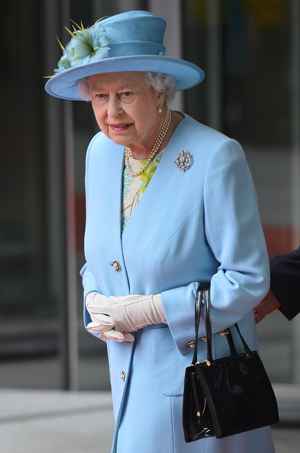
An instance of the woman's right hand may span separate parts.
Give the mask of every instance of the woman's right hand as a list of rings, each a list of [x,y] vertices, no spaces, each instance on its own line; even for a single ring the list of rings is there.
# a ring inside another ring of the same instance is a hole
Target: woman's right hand
[[[112,318],[108,316],[106,317],[102,317],[101,322],[94,317],[92,313],[89,312],[89,307],[93,302],[95,298],[99,293],[95,292],[90,292],[92,293],[88,293],[85,299],[85,303],[87,310],[91,316],[92,320],[86,327],[87,331],[92,335],[98,338],[103,341],[111,340],[119,342],[133,342],[135,338],[132,334],[118,331],[114,329],[114,324]]]
[[[133,342],[134,340],[134,336],[128,333],[124,333],[117,331],[113,329],[107,330],[103,330],[103,326],[96,322],[93,321],[88,324],[87,323],[86,329],[87,329],[89,333],[103,341],[112,340],[118,342]]]

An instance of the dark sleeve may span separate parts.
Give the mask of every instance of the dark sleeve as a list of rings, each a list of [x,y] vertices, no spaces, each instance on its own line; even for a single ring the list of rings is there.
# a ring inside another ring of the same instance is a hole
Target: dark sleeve
[[[270,266],[271,270],[271,289],[280,304],[280,311],[290,320],[296,316],[300,311],[300,247],[288,254],[271,258]]]

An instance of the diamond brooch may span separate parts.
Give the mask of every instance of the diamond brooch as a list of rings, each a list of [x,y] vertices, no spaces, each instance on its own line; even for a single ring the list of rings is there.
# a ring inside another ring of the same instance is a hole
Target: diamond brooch
[[[178,155],[175,161],[176,166],[181,170],[185,172],[185,171],[189,170],[193,163],[193,157],[191,153],[187,151],[183,150],[178,154]]]

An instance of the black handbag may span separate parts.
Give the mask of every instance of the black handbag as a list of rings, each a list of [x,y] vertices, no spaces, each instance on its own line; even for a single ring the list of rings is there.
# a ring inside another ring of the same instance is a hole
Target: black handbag
[[[212,332],[210,316],[210,294],[209,283],[200,284],[197,294],[195,306],[195,348],[191,366],[187,367],[185,373],[183,401],[183,429],[186,442],[191,442],[206,437],[215,436],[219,438],[270,425],[279,421],[277,402],[271,384],[258,353],[250,350],[237,324],[221,333],[228,343],[230,355],[225,357],[214,359],[212,353]],[[199,363],[197,359],[199,322],[204,309],[205,315],[205,324],[207,348],[207,360]],[[243,352],[238,352],[230,329],[235,329],[243,347]]]

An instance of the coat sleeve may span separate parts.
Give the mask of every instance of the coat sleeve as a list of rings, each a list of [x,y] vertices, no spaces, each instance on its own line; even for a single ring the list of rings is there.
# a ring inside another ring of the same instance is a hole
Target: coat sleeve
[[[82,280],[83,292],[83,319],[85,327],[91,320],[90,316],[86,308],[85,304],[85,300],[88,293],[98,291],[98,287],[95,276],[89,268],[88,264],[87,262],[81,267],[80,271],[80,275]],[[87,149],[86,155],[85,170],[85,194],[86,214],[88,211],[89,187],[89,162],[90,150],[92,145],[98,134],[96,134],[91,141]]]
[[[82,267],[80,271],[81,279],[82,277],[83,293],[83,316],[84,326],[86,326],[91,320],[90,316],[86,308],[85,301],[87,295],[91,292],[98,292],[97,285],[95,278],[93,274],[89,269],[87,263],[85,263]]]
[[[280,311],[290,320],[294,318],[300,311],[300,306],[299,302],[300,294],[300,247],[295,250],[285,255],[277,256],[271,258],[271,289],[280,304]]]
[[[211,295],[212,307],[211,314],[213,331],[217,332],[233,324],[241,319],[253,309],[267,293],[269,286],[269,262],[266,250],[264,236],[260,222],[254,186],[243,151],[238,143],[232,140],[228,140],[213,154],[208,165],[204,186],[204,217],[206,237],[209,246],[218,263],[217,271],[211,278]],[[188,353],[187,342],[194,337],[194,306],[197,283],[192,281],[189,285],[169,290],[161,294],[162,302],[169,327],[179,350],[183,354]],[[204,335],[204,328],[200,325],[200,335]]]

